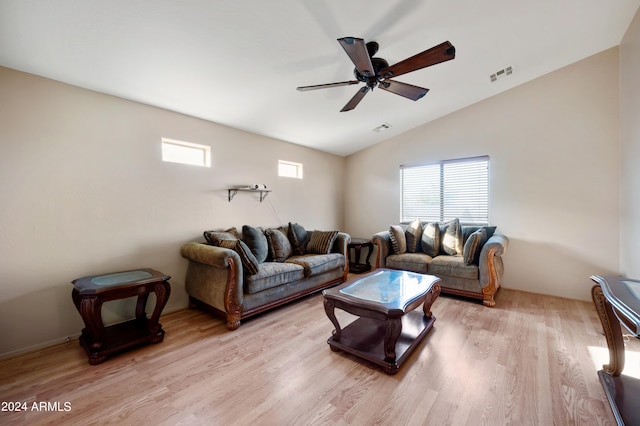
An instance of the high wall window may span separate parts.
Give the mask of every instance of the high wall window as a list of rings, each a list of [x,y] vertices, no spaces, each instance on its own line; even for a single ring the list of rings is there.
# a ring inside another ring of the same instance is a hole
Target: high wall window
[[[166,162],[172,162],[206,167],[210,167],[211,161],[210,147],[205,145],[196,144],[194,143],[162,138],[162,160]]]
[[[286,177],[302,179],[303,177],[303,164],[289,161],[279,160],[278,163],[278,175],[282,177]]]
[[[430,163],[404,165],[400,166],[401,182],[401,222],[409,222],[417,218],[424,222],[445,222],[457,218],[464,224],[485,225],[489,224],[489,156],[449,160]]]

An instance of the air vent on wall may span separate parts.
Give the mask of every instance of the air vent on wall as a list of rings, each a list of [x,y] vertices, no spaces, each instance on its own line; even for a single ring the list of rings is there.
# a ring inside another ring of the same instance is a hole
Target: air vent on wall
[[[490,75],[490,80],[491,82],[495,82],[499,79],[501,79],[507,76],[512,74],[513,70],[514,69],[510,66],[496,72],[496,73]]]
[[[388,123],[384,123],[378,126],[373,129],[371,130],[375,132],[380,132],[388,129],[391,127]]]

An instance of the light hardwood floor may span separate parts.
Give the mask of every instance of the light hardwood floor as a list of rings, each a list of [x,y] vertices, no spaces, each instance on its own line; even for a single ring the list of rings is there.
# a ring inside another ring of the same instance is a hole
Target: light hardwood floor
[[[331,352],[326,342],[333,327],[324,313],[321,294],[312,296],[244,322],[237,331],[229,332],[222,321],[203,312],[185,310],[165,315],[160,319],[166,332],[164,342],[125,352],[97,366],[90,366],[83,350],[76,341],[0,362],[0,401],[25,402],[30,410],[34,402],[59,403],[61,411],[0,412],[0,425],[79,424],[184,425],[305,425],[309,424],[400,425],[599,425],[616,424],[596,375],[593,352],[606,355],[606,343],[593,304],[503,289],[498,293],[496,308],[488,308],[469,300],[441,296],[432,307],[437,319],[434,328],[395,376],[386,375],[377,367],[359,362],[347,354]],[[354,317],[337,310],[342,323]],[[628,343],[633,351],[640,351],[637,339]]]

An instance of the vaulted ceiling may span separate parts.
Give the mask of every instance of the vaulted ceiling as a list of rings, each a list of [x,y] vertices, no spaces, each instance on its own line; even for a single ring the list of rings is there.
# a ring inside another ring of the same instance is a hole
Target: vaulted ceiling
[[[409,0],[384,1],[372,0],[236,0],[1,0],[0,5],[0,65],[166,109],[343,156],[352,153],[606,49],[618,45],[640,4],[640,0],[539,0],[535,1]],[[339,112],[360,87],[356,85],[304,92],[294,90],[299,86],[352,80],[354,66],[336,39],[347,36],[376,41],[380,46],[377,55],[392,64],[447,40],[456,47],[456,59],[400,76],[397,80],[431,89],[427,95],[415,102],[382,90],[373,90],[353,111]],[[514,71],[491,82],[490,75],[509,67]],[[384,124],[390,127],[381,131],[372,130]]]

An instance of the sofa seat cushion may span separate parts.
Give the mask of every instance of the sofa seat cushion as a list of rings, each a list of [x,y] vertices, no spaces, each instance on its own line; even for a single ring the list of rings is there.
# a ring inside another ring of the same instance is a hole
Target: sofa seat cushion
[[[401,254],[388,256],[386,260],[386,267],[393,269],[404,270],[419,273],[427,273],[428,269],[428,264],[432,261],[432,257],[424,253],[405,253]]]
[[[258,273],[253,275],[245,276],[244,281],[244,289],[245,293],[251,294],[299,280],[304,278],[304,268],[297,264],[291,263],[269,262],[265,262],[259,265]]]
[[[428,273],[436,276],[440,275],[458,277],[458,278],[475,279],[479,279],[479,269],[477,265],[466,265],[462,256],[440,255],[433,258],[429,265]]]
[[[327,254],[312,254],[293,256],[286,260],[286,263],[293,263],[302,266],[304,269],[304,273],[305,277],[318,275],[336,268],[344,268],[345,264],[344,257],[341,253],[331,253]]]

